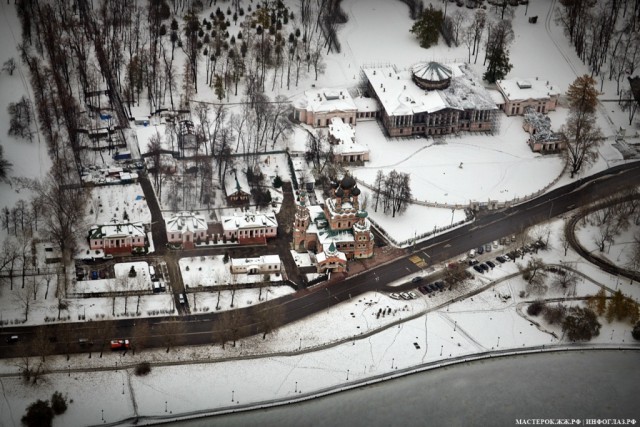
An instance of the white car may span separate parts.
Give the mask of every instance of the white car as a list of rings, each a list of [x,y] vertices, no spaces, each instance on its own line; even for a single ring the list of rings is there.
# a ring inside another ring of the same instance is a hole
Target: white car
[[[413,292],[408,292],[409,297],[412,299],[416,299],[417,297],[417,295]]]
[[[390,293],[389,296],[393,299],[399,299],[401,298],[399,294],[395,293]]]
[[[401,293],[400,294],[400,295],[403,299],[408,300],[412,299],[410,295],[408,293],[404,292],[403,292]]]
[[[508,255],[504,254],[503,257],[507,262],[511,260],[511,259]]]

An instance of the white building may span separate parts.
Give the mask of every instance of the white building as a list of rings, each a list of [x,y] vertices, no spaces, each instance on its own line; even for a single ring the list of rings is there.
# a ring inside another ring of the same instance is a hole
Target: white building
[[[265,255],[260,257],[248,258],[231,258],[231,273],[236,274],[265,274],[280,273],[282,264],[279,255]]]
[[[207,237],[208,226],[203,215],[192,212],[183,211],[174,214],[172,218],[165,220],[166,224],[167,239],[169,243],[176,243],[188,247],[193,247],[193,244],[198,241],[205,241]]]
[[[245,213],[238,213],[231,216],[222,216],[221,220],[224,236],[227,240],[236,238],[240,244],[261,243],[265,243],[267,238],[276,237],[278,224],[274,213],[257,213],[247,212]]]

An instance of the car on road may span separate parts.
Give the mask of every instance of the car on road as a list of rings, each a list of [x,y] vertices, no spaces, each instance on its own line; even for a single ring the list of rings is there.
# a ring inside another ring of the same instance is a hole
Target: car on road
[[[18,342],[19,340],[19,336],[17,335],[13,335],[8,337],[7,336],[6,342],[9,344],[14,344]]]
[[[423,277],[421,276],[415,276],[417,277],[413,277],[411,281],[413,283],[417,283],[423,280]]]
[[[186,300],[185,299],[184,294],[180,293],[179,296],[179,303],[181,304],[185,304]]]
[[[482,268],[478,265],[475,265],[474,264],[473,269],[479,273],[483,273],[484,272]]]
[[[496,266],[492,261],[486,261],[485,263],[492,269]]]
[[[389,296],[393,299],[400,299],[400,295],[397,293],[390,293]]]
[[[78,340],[78,344],[82,347],[89,347],[93,345],[93,341],[88,338],[79,338]]]
[[[125,350],[130,348],[130,341],[127,339],[113,339],[115,340],[111,340],[111,350]]]

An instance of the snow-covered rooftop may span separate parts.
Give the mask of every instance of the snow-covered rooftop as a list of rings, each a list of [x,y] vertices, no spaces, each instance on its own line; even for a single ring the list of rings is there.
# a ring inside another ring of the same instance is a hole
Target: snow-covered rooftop
[[[171,218],[166,221],[166,228],[168,232],[193,232],[207,230],[208,227],[204,216],[193,212],[182,211],[177,213]]]
[[[224,230],[232,230],[252,228],[277,227],[278,225],[276,217],[274,213],[254,213],[248,212],[246,213],[237,213],[232,216],[222,216],[221,220]]]
[[[129,223],[125,224],[114,224],[100,225],[92,227],[90,233],[90,238],[92,239],[113,238],[131,236],[145,236],[144,226],[140,223]]]
[[[437,62],[429,62],[425,63],[419,63],[415,65],[412,69],[413,73],[417,78],[434,82],[443,81],[451,78],[453,74],[451,68],[445,65],[441,64]]]
[[[525,109],[523,125],[526,131],[529,126],[531,129],[531,138],[537,142],[544,143],[556,142],[564,139],[564,134],[553,132],[551,128],[551,119],[547,115],[535,111],[532,107],[528,107]]]
[[[448,108],[462,110],[468,109],[489,110],[497,109],[496,104],[489,92],[481,85],[480,81],[465,64],[450,64],[450,68],[452,75],[451,82],[448,88],[441,90],[435,90],[427,91],[419,87],[413,82],[411,70],[397,70],[393,67],[375,68],[367,68],[363,69],[366,76],[388,115],[410,115],[420,113],[431,113]]]
[[[263,255],[263,256],[248,258],[232,258],[231,261],[232,266],[262,265],[271,264],[281,264],[281,261],[279,255]]]
[[[551,96],[559,95],[559,91],[552,86],[549,81],[540,80],[536,77],[535,79],[531,78],[527,79],[515,78],[511,79],[499,80],[496,83],[498,88],[505,96],[509,100],[547,99]]]
[[[335,143],[333,146],[334,153],[339,154],[359,154],[368,152],[369,150],[364,146],[355,142],[355,130],[351,125],[346,123],[339,117],[335,117],[331,119],[329,126],[329,133],[334,139]]]
[[[312,89],[307,91],[295,100],[293,104],[295,108],[304,109],[308,111],[317,112],[342,111],[355,111],[357,108],[353,99],[347,89],[330,89],[324,88],[322,89]]]

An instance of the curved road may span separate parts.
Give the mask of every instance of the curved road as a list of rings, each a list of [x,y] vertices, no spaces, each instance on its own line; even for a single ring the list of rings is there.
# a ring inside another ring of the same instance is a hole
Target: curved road
[[[473,223],[416,245],[411,253],[376,268],[338,282],[320,285],[273,300],[268,303],[235,310],[236,317],[234,331],[237,338],[258,333],[262,329],[257,320],[261,318],[259,311],[276,309],[283,323],[289,323],[303,318],[361,294],[382,288],[386,284],[421,270],[407,258],[413,253],[426,254],[433,264],[445,261],[480,245],[518,232],[532,225],[562,214],[577,207],[594,202],[628,187],[640,185],[640,163],[628,163],[607,170],[552,191],[534,200],[500,211],[480,216]],[[76,343],[78,337],[92,336],[102,338],[97,332],[105,329],[103,324],[111,324],[115,327],[110,336],[133,337],[136,323],[149,325],[149,335],[144,345],[155,347],[212,343],[221,329],[230,329],[221,324],[221,313],[208,313],[203,315],[185,316],[177,318],[153,318],[71,324],[71,344]],[[8,327],[3,330],[0,345],[0,357],[14,356],[19,348],[29,350],[29,346],[20,347],[7,345],[4,338],[11,334],[19,334],[27,344],[38,328],[45,328],[48,336],[58,336],[58,324],[26,327]],[[73,345],[68,350],[65,343],[56,343],[55,352],[59,353],[83,351]],[[181,320],[173,329],[162,325],[177,319]],[[31,350],[34,355],[38,352]]]

